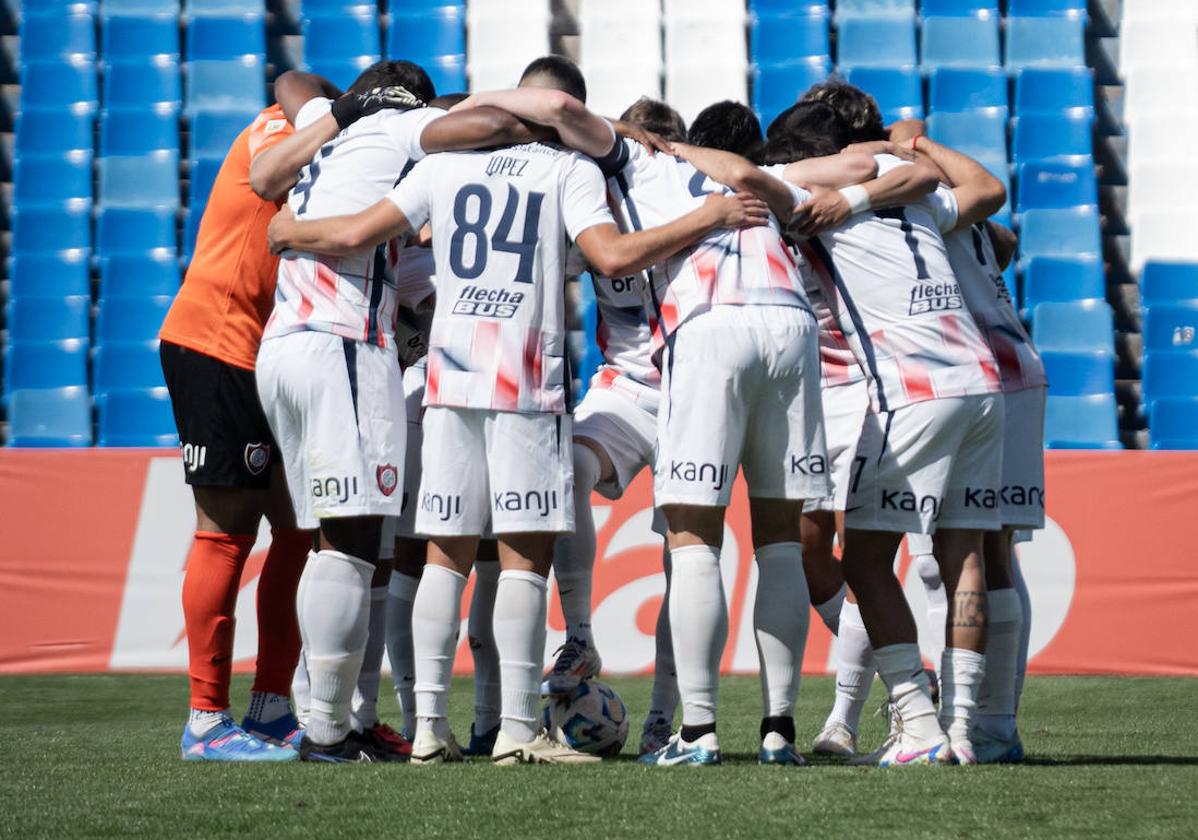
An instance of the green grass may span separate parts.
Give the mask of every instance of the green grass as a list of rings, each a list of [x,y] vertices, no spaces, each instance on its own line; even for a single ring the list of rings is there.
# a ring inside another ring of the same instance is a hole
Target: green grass
[[[497,769],[484,762],[425,768],[390,765],[328,766],[297,764],[264,767],[197,764],[179,761],[178,741],[186,704],[186,680],[172,676],[74,676],[0,678],[0,837],[345,837],[358,836],[484,838],[707,838],[938,836],[1018,837],[1193,836],[1198,830],[1198,729],[1192,724],[1198,680],[1103,678],[1035,678],[1028,682],[1020,725],[1031,760],[1025,766],[880,770],[817,762],[805,769],[755,766],[759,690],[755,678],[725,679],[721,695],[721,742],[727,762],[720,768],[642,768],[631,761],[650,685],[643,679],[611,680],[633,712],[633,733],[622,758],[587,768],[522,767]],[[831,701],[831,679],[804,679],[798,713],[800,745],[809,745]],[[468,733],[471,695],[469,681],[458,681],[452,698],[455,730]],[[863,725],[862,744],[873,746],[882,737],[882,719],[870,716]],[[249,685],[239,678],[233,696],[244,703]]]

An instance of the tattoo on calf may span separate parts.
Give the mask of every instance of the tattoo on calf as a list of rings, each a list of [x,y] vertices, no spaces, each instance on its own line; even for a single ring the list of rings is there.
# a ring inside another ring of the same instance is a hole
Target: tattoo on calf
[[[986,592],[959,590],[954,595],[951,625],[955,627],[975,628],[986,626],[987,610]]]

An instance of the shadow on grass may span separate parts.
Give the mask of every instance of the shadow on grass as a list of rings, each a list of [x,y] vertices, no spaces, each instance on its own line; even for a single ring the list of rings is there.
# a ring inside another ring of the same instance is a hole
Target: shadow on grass
[[[1025,765],[1046,767],[1059,766],[1155,766],[1198,766],[1198,756],[1176,756],[1154,755],[1126,756],[1108,755],[1078,755],[1049,758],[1045,757],[1029,757],[1025,759]]]

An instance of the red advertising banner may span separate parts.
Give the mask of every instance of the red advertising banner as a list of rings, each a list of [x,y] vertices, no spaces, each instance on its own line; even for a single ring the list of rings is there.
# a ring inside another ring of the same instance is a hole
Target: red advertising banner
[[[51,451],[0,449],[0,673],[184,669],[186,652],[180,591],[194,524],[193,504],[176,455],[158,450]],[[1047,460],[1048,526],[1018,550],[1032,598],[1031,669],[1038,673],[1198,674],[1198,525],[1198,453],[1128,452],[1050,452]],[[598,548],[594,590],[596,640],[610,673],[640,673],[652,669],[654,623],[664,589],[660,538],[652,533],[651,481],[643,474],[618,503],[594,498]],[[730,633],[722,667],[731,673],[757,670],[751,627],[755,580],[744,491],[737,493],[727,519],[722,569],[730,610]],[[256,642],[254,603],[258,571],[269,541],[269,529],[263,526],[237,602],[238,628],[235,656],[241,669],[251,668]],[[834,640],[814,615],[803,667],[807,673],[826,673],[832,661]],[[923,601],[922,585],[902,555],[897,568],[918,615]],[[550,606],[548,653],[565,639],[556,596]],[[463,635],[457,670],[471,669]]]

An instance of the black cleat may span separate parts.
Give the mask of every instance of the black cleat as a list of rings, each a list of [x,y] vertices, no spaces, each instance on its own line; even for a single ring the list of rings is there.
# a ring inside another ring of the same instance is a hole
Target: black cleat
[[[301,743],[299,752],[301,761],[332,763],[376,763],[384,760],[376,751],[373,745],[358,733],[351,731],[345,739],[332,745],[318,745],[305,735]]]

